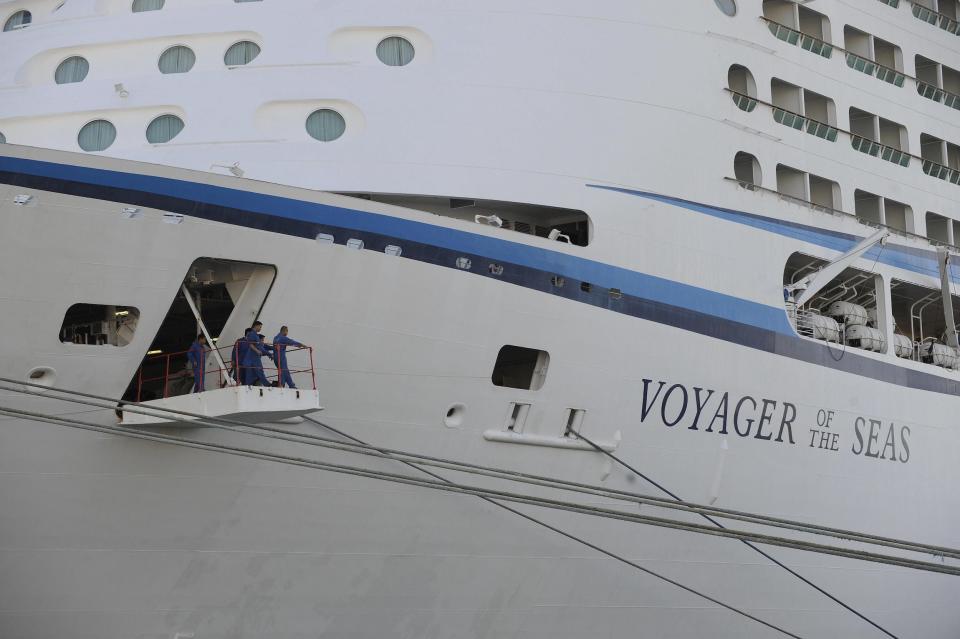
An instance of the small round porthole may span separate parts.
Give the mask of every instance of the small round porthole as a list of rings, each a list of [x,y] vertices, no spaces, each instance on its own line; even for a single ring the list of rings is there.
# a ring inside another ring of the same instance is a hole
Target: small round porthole
[[[466,409],[463,404],[458,403],[450,406],[447,410],[444,420],[444,425],[450,428],[455,428],[462,425]]]
[[[737,6],[735,0],[714,0],[718,8],[727,16],[732,17],[736,15],[737,11]]]
[[[56,379],[56,372],[53,368],[44,366],[35,367],[28,371],[26,381],[31,384],[37,384],[48,387],[54,386]]]

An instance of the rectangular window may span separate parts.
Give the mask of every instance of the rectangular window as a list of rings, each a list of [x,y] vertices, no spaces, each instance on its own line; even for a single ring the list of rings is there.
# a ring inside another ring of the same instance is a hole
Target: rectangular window
[[[60,342],[87,345],[98,345],[125,346],[131,342],[139,319],[139,310],[133,307],[95,304],[80,304],[70,306],[64,317],[60,331]]]
[[[491,378],[493,384],[497,386],[538,391],[543,385],[549,364],[549,354],[544,351],[516,346],[508,345],[501,348],[496,360]]]

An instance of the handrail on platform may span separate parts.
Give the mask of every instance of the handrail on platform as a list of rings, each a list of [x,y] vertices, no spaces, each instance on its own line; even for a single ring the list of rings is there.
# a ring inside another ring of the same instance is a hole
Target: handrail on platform
[[[193,393],[195,378],[191,370],[188,356],[189,350],[170,353],[147,355],[137,372],[137,402]],[[243,365],[238,359],[238,349],[241,343],[252,344],[246,340],[240,339],[230,346],[204,347],[203,389],[207,387],[207,383],[211,375],[216,375],[216,388],[225,388],[229,383],[249,385],[246,375],[258,366]],[[272,387],[282,387],[284,374],[289,374],[295,381],[305,378],[309,372],[309,388],[317,390],[313,353],[313,348],[309,346],[283,346],[287,361],[295,353],[303,353],[308,361],[304,364],[288,364],[285,369],[278,365],[280,361],[274,353],[271,345],[271,352],[262,356],[270,359],[269,365],[262,368],[264,375]],[[214,366],[207,365],[215,351],[226,366],[222,368],[214,362]],[[256,342],[261,348],[265,342]],[[295,358],[302,360],[304,355]]]

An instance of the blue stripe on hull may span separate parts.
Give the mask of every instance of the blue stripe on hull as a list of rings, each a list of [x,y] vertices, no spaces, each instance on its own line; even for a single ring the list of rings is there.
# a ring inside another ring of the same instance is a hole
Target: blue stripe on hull
[[[455,270],[458,257],[469,257],[473,262],[471,273],[755,349],[813,364],[907,387],[960,396],[960,382],[881,361],[797,337],[787,321],[784,310],[574,256],[509,241],[368,212],[178,180],[10,158],[0,158],[0,183],[175,212],[208,220],[311,239],[319,233],[333,234],[341,245],[350,237],[363,240],[366,249],[381,251],[389,244],[403,244],[403,257]],[[821,244],[830,232],[651,194],[615,189],[794,237]],[[834,234],[838,251],[854,243],[858,238]],[[505,267],[502,275],[493,275],[486,267],[493,261]],[[569,279],[564,287],[556,287],[550,282],[555,274]],[[609,288],[619,288],[623,293],[621,300],[610,297]],[[580,282],[593,283],[591,291],[581,291]]]

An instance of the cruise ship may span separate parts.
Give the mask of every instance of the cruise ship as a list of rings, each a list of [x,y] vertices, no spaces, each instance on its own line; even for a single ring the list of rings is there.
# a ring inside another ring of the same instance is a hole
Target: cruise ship
[[[3,639],[435,639],[731,638],[956,639],[960,634],[960,263],[960,9],[958,0],[406,0],[0,0],[0,622]],[[279,347],[282,326],[290,327],[286,361],[250,356],[250,349]]]

